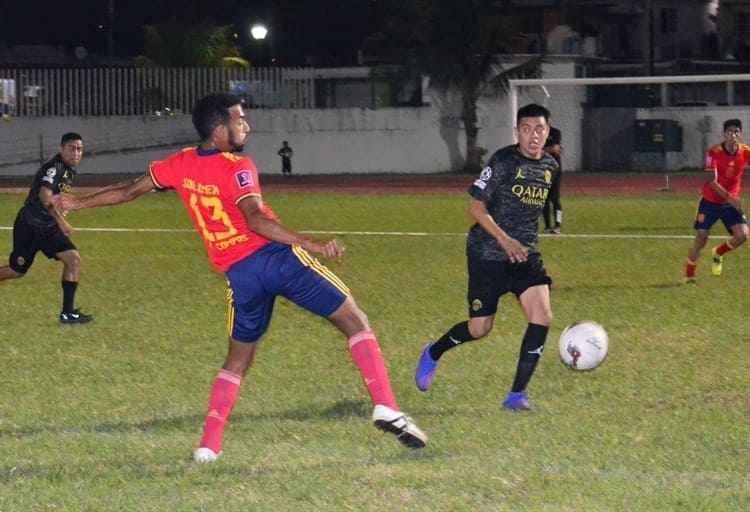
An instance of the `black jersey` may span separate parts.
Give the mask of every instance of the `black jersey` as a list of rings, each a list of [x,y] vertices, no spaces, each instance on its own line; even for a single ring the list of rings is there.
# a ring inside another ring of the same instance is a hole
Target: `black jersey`
[[[517,240],[526,248],[527,254],[535,252],[538,239],[538,220],[547,197],[553,179],[559,171],[559,166],[553,157],[545,152],[539,160],[534,160],[524,157],[515,145],[502,148],[494,153],[478,178],[468,190],[472,198],[483,202],[492,218],[508,235]],[[467,254],[472,254],[486,260],[507,261],[507,255],[495,239],[491,236],[478,224],[474,224],[470,230],[467,239]]]
[[[550,147],[556,145],[561,145],[562,141],[561,140],[561,131],[554,127],[550,127],[549,135],[545,143],[545,148]],[[558,165],[561,165],[561,160],[558,155],[552,154],[553,158],[557,161]]]
[[[39,196],[42,186],[52,191],[53,195],[57,195],[63,192],[70,192],[76,172],[62,161],[60,154],[57,155],[41,166],[35,174],[29,193],[19,214],[23,220],[30,224],[38,226],[51,226],[56,224],[55,220],[47,211],[42,204]]]

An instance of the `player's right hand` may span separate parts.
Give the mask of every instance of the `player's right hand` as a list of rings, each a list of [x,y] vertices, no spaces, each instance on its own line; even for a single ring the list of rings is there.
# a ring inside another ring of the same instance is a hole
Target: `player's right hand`
[[[59,193],[59,199],[62,210],[66,213],[70,211],[74,211],[76,205],[77,199],[74,195],[67,193]]]
[[[508,256],[509,260],[513,263],[521,263],[526,261],[528,256],[524,247],[519,241],[511,237],[498,237],[498,243]]]
[[[743,202],[741,198],[732,196],[729,197],[729,202],[733,207],[739,211],[741,211]]]

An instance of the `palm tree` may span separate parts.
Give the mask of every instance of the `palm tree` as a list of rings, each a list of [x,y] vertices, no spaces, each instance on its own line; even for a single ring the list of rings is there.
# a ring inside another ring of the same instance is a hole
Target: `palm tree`
[[[498,2],[491,0],[391,0],[387,9],[388,14],[379,30],[367,39],[369,48],[404,65],[403,71],[414,78],[426,75],[435,89],[445,91],[458,90],[461,98],[461,117],[465,132],[467,153],[463,171],[473,173],[480,171],[485,150],[478,146],[477,102],[484,92],[492,90],[500,94],[508,93],[508,79],[537,76],[541,62],[538,58],[514,65],[509,64],[511,54],[515,46],[516,34],[505,25],[503,13],[496,7]]]
[[[215,67],[232,66],[249,67],[249,63],[241,58],[241,51],[234,39],[234,33],[231,26],[215,26],[199,21],[190,25],[181,19],[173,18],[159,24],[144,26],[145,42],[145,55],[136,59],[142,65],[152,65],[166,67]]]
[[[157,25],[144,26],[145,40],[145,55],[136,57],[134,61],[136,67],[204,67],[249,68],[251,64],[241,57],[240,48],[234,41],[234,34],[230,26],[214,26],[199,20],[191,24],[174,17]],[[169,103],[160,84],[151,84],[140,91],[140,100],[147,111],[162,111]]]

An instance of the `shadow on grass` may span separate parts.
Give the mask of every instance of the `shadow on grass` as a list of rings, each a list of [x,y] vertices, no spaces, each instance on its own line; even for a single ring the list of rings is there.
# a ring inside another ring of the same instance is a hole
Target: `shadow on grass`
[[[155,418],[142,421],[128,421],[109,423],[104,423],[87,427],[63,425],[33,425],[17,428],[7,427],[0,429],[0,438],[13,437],[28,437],[47,434],[53,434],[69,436],[77,436],[83,434],[111,434],[133,432],[145,432],[155,430],[187,430],[194,431],[198,426],[202,426],[205,418],[204,413],[184,416],[175,416]],[[339,420],[354,417],[366,419],[370,419],[371,409],[370,404],[363,401],[343,400],[326,407],[314,402],[310,402],[307,407],[300,409],[290,409],[276,413],[240,414],[232,414],[230,421],[234,423],[251,423],[286,420],[297,421],[305,421],[319,419]]]
[[[563,292],[587,290],[607,290],[630,289],[661,289],[684,288],[685,284],[681,281],[676,280],[671,282],[657,283],[638,285],[633,285],[625,286],[621,284],[602,284],[590,285],[590,284],[578,286],[572,285],[558,285],[553,282],[551,289],[554,292]]]

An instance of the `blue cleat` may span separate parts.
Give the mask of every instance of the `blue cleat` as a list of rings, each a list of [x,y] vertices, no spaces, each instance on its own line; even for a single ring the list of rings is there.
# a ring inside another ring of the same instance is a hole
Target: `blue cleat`
[[[510,392],[502,404],[502,407],[514,411],[530,411],[531,407],[529,403],[528,398],[525,392]]]
[[[416,369],[415,376],[416,384],[419,390],[425,392],[430,388],[432,379],[437,368],[438,362],[431,357],[429,350],[434,343],[435,342],[426,343]]]

